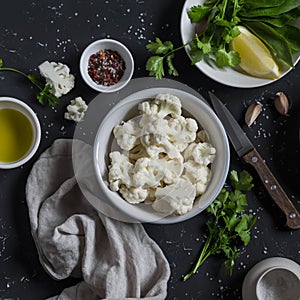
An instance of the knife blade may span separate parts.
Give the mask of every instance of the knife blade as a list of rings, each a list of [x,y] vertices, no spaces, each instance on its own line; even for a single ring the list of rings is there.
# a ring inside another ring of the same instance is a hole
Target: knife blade
[[[263,159],[260,155],[234,117],[231,113],[218,97],[216,97],[213,93],[209,92],[212,105],[217,115],[221,121],[234,148],[241,159],[246,163],[251,165],[255,169],[268,193],[285,216],[286,220],[285,226],[291,229],[300,229],[300,214],[291,201],[281,186],[272,173]]]

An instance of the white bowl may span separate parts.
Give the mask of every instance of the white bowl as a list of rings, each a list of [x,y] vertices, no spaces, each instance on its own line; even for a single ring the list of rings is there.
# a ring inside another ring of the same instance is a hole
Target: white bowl
[[[132,56],[130,52],[127,47],[118,41],[111,39],[102,39],[93,42],[89,45],[87,47],[83,52],[80,59],[80,72],[83,79],[90,87],[99,92],[108,93],[117,91],[121,89],[126,86],[126,85],[130,80],[133,74],[134,68],[134,61]],[[125,70],[123,75],[119,81],[113,85],[107,86],[102,85],[98,84],[89,76],[88,71],[88,62],[91,55],[96,53],[100,50],[104,50],[107,49],[115,51],[121,56],[125,63]]]
[[[298,281],[300,278],[300,265],[296,262],[290,259],[283,257],[271,257],[262,260],[253,266],[246,275],[243,282],[242,289],[242,296],[243,300],[260,300],[260,292],[257,296],[257,290],[261,290],[261,284],[260,286],[261,281],[267,274],[273,270],[278,270],[280,273],[283,268],[286,272],[287,271],[291,272],[294,281],[294,276],[298,277]],[[299,282],[294,288],[299,291]],[[283,283],[281,278],[281,283]],[[270,283],[269,286],[270,289]]]
[[[194,65],[207,76],[216,81],[225,85],[234,87],[245,88],[253,88],[266,85],[274,82],[278,80],[284,76],[293,69],[285,66],[280,66],[282,67],[281,76],[276,79],[270,79],[258,78],[248,75],[245,73],[239,72],[232,68],[228,67],[223,68],[219,68],[214,65],[202,60]],[[192,6],[203,5],[205,1],[203,0],[186,0],[182,10],[181,18],[180,23],[180,29],[181,33],[182,43],[185,44],[192,39],[195,33],[195,24],[192,24],[188,16],[187,12]],[[300,55],[296,53],[293,57],[293,61],[294,65],[300,60]],[[185,48],[188,55],[188,46]]]
[[[193,95],[178,89],[166,88],[151,88],[131,94],[112,108],[100,124],[94,143],[93,156],[95,172],[100,189],[107,199],[117,210],[130,218],[132,222],[144,222],[165,224],[181,222],[195,216],[208,207],[217,196],[222,188],[226,179],[228,172],[230,156],[229,147],[226,133],[219,119],[205,101]],[[138,115],[137,105],[146,99],[153,98],[160,93],[169,93],[178,96],[182,103],[182,108],[196,119],[202,128],[207,131],[211,143],[216,149],[216,157],[212,165],[212,175],[208,186],[204,194],[199,198],[197,198],[191,211],[184,215],[172,215],[166,216],[159,213],[155,212],[151,205],[143,204],[131,204],[122,198],[119,193],[110,190],[107,177],[109,161],[108,156],[112,150],[114,140],[112,132],[114,127],[122,121],[126,121]],[[102,209],[99,201],[98,211]]]
[[[0,109],[11,109],[16,110],[22,113],[30,122],[32,126],[33,132],[33,140],[31,146],[25,155],[16,161],[10,162],[0,162],[0,169],[10,169],[18,167],[24,164],[31,159],[36,152],[39,146],[41,138],[41,129],[39,121],[36,115],[32,109],[28,105],[22,101],[15,98],[9,97],[0,97]]]
[[[256,295],[258,300],[273,299],[271,300],[294,299],[299,299],[300,293],[300,277],[294,271],[287,267],[279,266],[275,266],[266,270],[259,278],[256,285]]]

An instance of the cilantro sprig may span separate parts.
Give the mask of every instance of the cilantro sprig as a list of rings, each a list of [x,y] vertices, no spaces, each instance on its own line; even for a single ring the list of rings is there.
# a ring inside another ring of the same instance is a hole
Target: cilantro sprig
[[[152,42],[146,45],[146,48],[151,52],[157,54],[157,55],[150,57],[147,62],[146,68],[150,73],[151,76],[155,76],[160,79],[165,75],[164,70],[164,60],[166,60],[169,75],[178,76],[178,72],[175,67],[173,63],[174,53],[185,46],[185,45],[179,47],[175,49],[173,43],[169,41],[163,42],[158,38],[156,38],[155,42]]]
[[[55,95],[50,92],[50,85],[46,84],[46,85],[40,82],[36,75],[32,74],[27,74],[17,69],[9,67],[3,67],[3,61],[0,57],[0,71],[9,71],[14,72],[23,76],[30,80],[40,91],[38,95],[37,94],[37,99],[40,103],[44,105],[48,104],[50,106],[54,106],[58,104],[59,100]]]
[[[233,270],[235,264],[235,260],[240,256],[240,252],[239,247],[242,245],[247,246],[250,241],[250,232],[256,221],[256,218],[251,214],[246,214],[247,204],[247,197],[245,192],[250,190],[253,186],[252,177],[247,171],[242,171],[239,176],[237,172],[234,170],[230,172],[230,181],[231,185],[227,188],[223,188],[219,195],[207,209],[210,216],[210,218],[206,223],[208,230],[208,237],[199,256],[198,260],[190,272],[184,276],[184,281],[197,272],[198,268],[211,256],[220,255],[224,257],[223,268],[228,271],[231,277]]]
[[[196,24],[196,31],[192,39],[185,44],[175,48],[171,41],[162,42],[157,36],[156,41],[146,45],[146,48],[155,55],[149,58],[146,64],[146,68],[151,76],[154,76],[159,79],[163,77],[165,73],[164,69],[166,63],[169,75],[178,76],[178,72],[175,67],[172,61],[176,52],[187,46],[188,51],[193,65],[204,59],[208,60],[213,64],[220,68],[228,66],[233,67],[237,66],[240,62],[240,58],[239,53],[230,48],[231,40],[240,34],[238,26],[244,26],[265,43],[274,55],[288,66],[293,67],[293,54],[300,52],[300,30],[292,24],[300,15],[300,6],[298,0],[217,0],[206,0],[203,5],[197,5],[190,7],[187,13],[191,23]]]

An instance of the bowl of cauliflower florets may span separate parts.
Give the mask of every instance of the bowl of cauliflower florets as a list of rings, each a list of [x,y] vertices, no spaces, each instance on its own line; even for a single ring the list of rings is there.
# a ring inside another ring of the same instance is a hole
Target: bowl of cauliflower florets
[[[222,189],[228,173],[230,155],[228,141],[224,128],[216,115],[204,100],[181,90],[170,88],[150,88],[130,95],[114,106],[100,124],[94,143],[94,164],[97,180],[101,190],[114,209],[125,216],[127,220],[134,222],[142,222],[166,224],[180,222],[195,216],[208,207]]]

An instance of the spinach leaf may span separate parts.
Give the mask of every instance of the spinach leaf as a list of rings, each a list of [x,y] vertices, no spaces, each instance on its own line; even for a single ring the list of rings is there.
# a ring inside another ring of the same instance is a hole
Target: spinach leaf
[[[240,12],[241,16],[247,17],[248,18],[252,17],[271,16],[279,15],[287,12],[298,7],[300,5],[299,4],[298,0],[286,0],[288,1],[284,1],[282,5],[273,7],[260,8],[252,9],[246,9],[246,7]]]
[[[288,66],[293,67],[293,64],[291,50],[288,43],[285,38],[285,37],[282,36],[275,30],[270,26],[261,22],[244,22],[243,24],[259,38],[271,49],[273,53],[277,53],[276,54],[282,61],[288,65]]]
[[[281,5],[286,1],[284,0],[246,0],[245,2],[244,0],[245,9],[263,8],[264,7],[276,7]]]
[[[288,12],[278,15],[267,17],[256,17],[258,18],[252,17],[253,18],[243,17],[242,16],[241,21],[253,21],[264,22],[276,27],[281,27],[288,23],[293,21],[300,17],[300,8],[298,7]]]
[[[286,26],[278,28],[276,28],[276,30],[280,35],[286,39],[292,51],[292,53],[295,53],[300,52],[300,32],[299,28],[290,25],[286,25]]]

